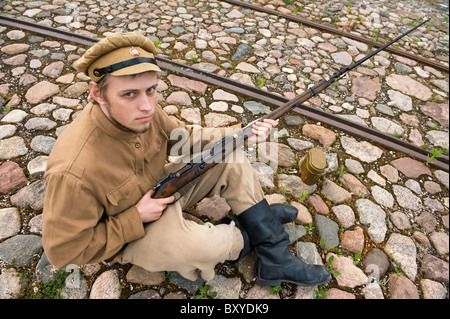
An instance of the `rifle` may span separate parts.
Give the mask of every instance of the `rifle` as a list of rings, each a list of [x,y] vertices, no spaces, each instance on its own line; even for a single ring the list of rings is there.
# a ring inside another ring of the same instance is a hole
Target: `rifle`
[[[201,179],[202,175],[219,163],[232,151],[244,144],[247,139],[254,134],[252,131],[252,125],[254,121],[232,136],[226,136],[214,144],[211,148],[197,156],[185,165],[184,167],[160,180],[154,188],[155,192],[153,193],[152,198],[163,198],[171,196],[178,192],[182,196]],[[265,119],[271,119],[276,120],[292,110],[292,109],[308,100],[322,91],[340,79],[344,74],[360,65],[402,38],[426,23],[431,19],[428,19],[411,29],[405,32],[393,40],[352,64],[343,68],[332,75],[329,79],[325,79],[316,84],[283,105],[257,120],[262,121]]]

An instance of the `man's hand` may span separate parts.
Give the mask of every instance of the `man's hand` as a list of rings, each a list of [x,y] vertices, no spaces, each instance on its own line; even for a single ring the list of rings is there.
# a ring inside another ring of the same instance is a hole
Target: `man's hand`
[[[266,119],[262,122],[258,121],[259,122],[255,122],[252,126],[252,130],[255,135],[250,136],[247,141],[249,142],[247,143],[257,143],[265,141],[270,134],[271,129],[278,125],[278,120]]]
[[[171,196],[166,198],[154,199],[151,197],[155,190],[151,190],[146,193],[136,205],[143,223],[151,222],[159,219],[164,209],[170,204],[174,201],[175,197]]]

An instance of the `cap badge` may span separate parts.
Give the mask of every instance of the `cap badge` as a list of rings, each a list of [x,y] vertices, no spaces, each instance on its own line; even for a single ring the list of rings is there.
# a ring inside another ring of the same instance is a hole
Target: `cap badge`
[[[130,50],[130,54],[134,56],[140,56],[140,55],[139,51],[135,48],[131,48]]]

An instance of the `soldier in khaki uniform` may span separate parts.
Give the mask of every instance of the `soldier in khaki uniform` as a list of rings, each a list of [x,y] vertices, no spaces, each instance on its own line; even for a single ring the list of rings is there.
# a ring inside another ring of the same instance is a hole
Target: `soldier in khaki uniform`
[[[130,262],[151,271],[176,271],[188,279],[195,280],[199,271],[205,280],[213,278],[216,263],[238,259],[254,248],[259,260],[257,280],[262,285],[279,285],[283,280],[307,286],[321,284],[330,280],[330,275],[323,266],[306,264],[290,254],[288,237],[281,224],[295,219],[297,211],[288,205],[268,205],[250,163],[222,163],[215,166],[186,194],[180,198],[152,199],[153,188],[160,179],[170,172],[180,168],[180,164],[167,163],[167,156],[178,141],[170,138],[175,129],[192,133],[193,128],[171,118],[157,104],[157,74],[160,70],[155,61],[156,48],[152,42],[142,35],[130,33],[118,33],[107,37],[89,49],[76,64],[77,69],[91,78],[89,104],[58,138],[49,159],[45,176],[46,184],[46,195],[44,207],[43,239],[44,249],[50,262],[57,267],[65,267],[71,264],[81,265],[115,258],[123,262]],[[203,199],[217,194],[226,199],[235,216],[214,226],[208,222],[202,225],[183,219],[181,211]],[[277,122],[270,120],[253,124],[253,142],[265,140]],[[194,143],[209,144],[211,139],[194,140],[191,135],[185,142],[192,148]],[[207,129],[202,129],[203,136],[210,136]]]

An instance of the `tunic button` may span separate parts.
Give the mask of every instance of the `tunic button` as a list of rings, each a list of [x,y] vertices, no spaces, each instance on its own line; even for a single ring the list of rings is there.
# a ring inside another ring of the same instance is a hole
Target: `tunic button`
[[[135,145],[135,146],[138,150],[141,146],[141,143],[137,142]]]

